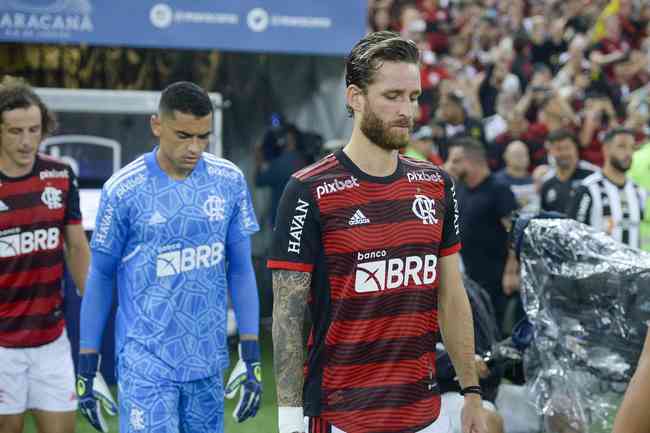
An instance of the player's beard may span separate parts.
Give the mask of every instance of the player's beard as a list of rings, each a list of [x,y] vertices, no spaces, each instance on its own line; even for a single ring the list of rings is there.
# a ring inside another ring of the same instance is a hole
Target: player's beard
[[[398,150],[404,148],[409,144],[410,134],[412,127],[412,121],[408,120],[408,129],[407,133],[397,133],[391,132],[391,128],[375,114],[368,103],[367,108],[364,113],[361,123],[361,130],[368,139],[378,146],[386,150]]]
[[[612,167],[621,173],[625,173],[630,169],[631,163],[631,159],[625,160],[619,159],[614,156],[610,157],[610,163]]]

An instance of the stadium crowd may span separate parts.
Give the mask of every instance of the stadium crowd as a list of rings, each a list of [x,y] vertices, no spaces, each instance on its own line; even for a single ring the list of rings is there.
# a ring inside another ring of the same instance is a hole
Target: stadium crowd
[[[459,1],[437,0],[369,0],[369,31],[392,30],[416,42],[421,50],[421,74],[423,93],[420,102],[420,115],[413,145],[407,151],[408,156],[417,156],[416,146],[428,137],[428,150],[420,150],[419,155],[437,164],[442,159],[447,170],[466,184],[462,171],[462,156],[453,151],[454,144],[470,138],[480,144],[490,171],[498,182],[510,186],[520,211],[533,213],[540,210],[568,212],[575,190],[582,180],[605,165],[603,146],[608,132],[615,129],[631,133],[637,153],[626,175],[640,186],[648,189],[650,172],[642,160],[647,150],[639,150],[649,137],[650,3],[632,0],[503,0]],[[493,206],[499,217],[507,215],[507,191],[491,191],[497,204]],[[507,294],[516,291],[517,281],[498,279]],[[480,239],[481,249],[503,238],[501,234]],[[642,228],[640,246],[648,249],[647,235]],[[475,222],[490,217],[490,212],[484,209]],[[464,233],[474,240],[472,224],[465,224],[471,233]],[[467,219],[476,212],[465,209]]]

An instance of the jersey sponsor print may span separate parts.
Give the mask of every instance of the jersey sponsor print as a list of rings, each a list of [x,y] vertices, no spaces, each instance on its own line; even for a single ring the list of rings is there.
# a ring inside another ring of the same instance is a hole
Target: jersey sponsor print
[[[437,314],[438,266],[440,258],[460,251],[457,206],[453,185],[448,175],[430,163],[399,157],[397,170],[392,176],[379,178],[366,175],[342,152],[338,152],[294,174],[287,186],[279,208],[274,234],[273,249],[268,265],[271,269],[307,272],[312,274],[309,303],[313,324],[309,338],[303,397],[305,414],[331,424],[349,433],[421,430],[436,419],[441,407],[435,379],[435,342],[438,330]]]

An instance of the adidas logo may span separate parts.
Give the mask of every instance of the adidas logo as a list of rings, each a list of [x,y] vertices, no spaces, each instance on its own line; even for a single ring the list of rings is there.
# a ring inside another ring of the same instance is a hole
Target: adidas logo
[[[7,211],[9,210],[9,208],[4,202],[0,200],[0,212]]]
[[[358,208],[349,221],[349,225],[351,226],[365,224],[370,223],[370,221]]]
[[[148,223],[149,225],[160,224],[165,223],[167,220],[161,215],[159,211],[156,211],[152,216]]]

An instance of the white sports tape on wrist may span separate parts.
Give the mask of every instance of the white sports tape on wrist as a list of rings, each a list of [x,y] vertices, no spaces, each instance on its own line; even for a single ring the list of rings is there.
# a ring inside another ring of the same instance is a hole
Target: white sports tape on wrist
[[[278,415],[279,433],[305,432],[305,425],[302,407],[284,407],[280,406],[278,409]]]

